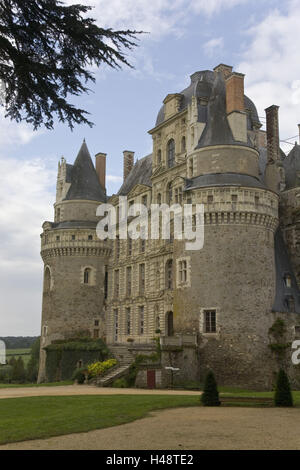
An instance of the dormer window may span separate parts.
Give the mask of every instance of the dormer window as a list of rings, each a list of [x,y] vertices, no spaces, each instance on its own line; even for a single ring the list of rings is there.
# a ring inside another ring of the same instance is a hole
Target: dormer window
[[[285,285],[287,288],[291,288],[292,286],[292,279],[290,275],[288,274],[287,273],[284,277],[284,281]]]

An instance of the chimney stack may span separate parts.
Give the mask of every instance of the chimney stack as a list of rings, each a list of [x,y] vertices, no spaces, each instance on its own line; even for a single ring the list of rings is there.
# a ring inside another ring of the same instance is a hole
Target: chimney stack
[[[227,115],[234,111],[245,112],[244,95],[244,79],[245,75],[237,72],[232,72],[226,79],[226,101]]]
[[[220,72],[222,75],[224,79],[224,80],[232,73],[233,67],[228,65],[222,64],[220,64],[213,69],[215,73]]]
[[[232,132],[233,136],[236,141],[247,143],[248,142],[247,125],[247,115],[245,111],[244,94],[244,79],[245,75],[237,72],[233,72],[225,78],[226,86],[226,110],[228,119]]]
[[[123,180],[124,182],[131,171],[134,165],[134,152],[130,151],[123,151],[123,156],[124,154],[123,161]]]
[[[266,121],[267,143],[267,150],[268,162],[277,162],[280,158],[280,154],[279,131],[279,123],[278,114],[279,106],[273,105],[265,109],[266,115]]]
[[[100,184],[105,191],[106,191],[106,153],[102,153],[100,152],[95,155],[96,171]]]

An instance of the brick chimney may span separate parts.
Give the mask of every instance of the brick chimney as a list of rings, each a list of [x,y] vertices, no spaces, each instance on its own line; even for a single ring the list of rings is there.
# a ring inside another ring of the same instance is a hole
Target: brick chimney
[[[237,72],[233,72],[225,78],[226,86],[226,108],[228,120],[235,140],[246,143],[248,142],[247,127],[247,116],[245,111],[244,96],[244,79],[245,75]]]
[[[131,171],[134,165],[134,152],[130,151],[123,151],[124,158],[123,159],[123,180],[124,182]]]
[[[99,181],[103,189],[106,191],[106,153],[102,153],[100,152],[95,155],[96,172],[98,176]]]
[[[266,121],[267,143],[267,150],[268,162],[277,162],[280,158],[280,154],[279,131],[279,123],[278,114],[279,106],[273,105],[265,109],[266,115]]]
[[[213,69],[215,73],[219,72],[221,73],[224,79],[225,79],[232,73],[233,67],[228,65],[222,64],[220,64]]]
[[[243,112],[245,111],[244,98],[244,79],[245,75],[237,72],[232,72],[226,79],[226,103],[227,113],[229,114],[234,111],[238,111]]]

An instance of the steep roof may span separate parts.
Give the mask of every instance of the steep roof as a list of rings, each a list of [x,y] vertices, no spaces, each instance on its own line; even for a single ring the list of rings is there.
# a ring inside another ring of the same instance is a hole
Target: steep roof
[[[275,236],[275,246],[274,244],[275,252],[276,280],[276,292],[274,304],[272,310],[278,312],[289,312],[288,303],[290,299],[294,300],[295,309],[293,310],[297,313],[300,313],[300,294],[296,279],[293,272],[286,247],[280,229],[277,229]],[[291,276],[291,287],[287,287],[284,281],[284,277],[287,273]]]
[[[186,179],[186,185],[184,189],[186,191],[193,189],[204,187],[226,186],[249,187],[264,189],[266,187],[258,179],[252,176],[243,174],[233,173],[222,173],[218,174],[209,174],[201,175],[191,179]]]
[[[102,202],[105,202],[106,198],[104,190],[101,186],[88,149],[85,140],[82,144],[76,159],[71,169],[69,169],[70,173],[70,179],[71,185],[64,200],[74,200],[78,199],[91,200]]]
[[[227,118],[226,105],[226,95],[225,82],[220,72],[216,73],[216,74],[211,95],[208,104],[208,117],[206,126],[199,140],[199,142],[196,148],[222,144],[228,144],[233,145],[237,143],[233,137]]]
[[[152,153],[137,161],[133,167],[131,171],[122,185],[117,195],[127,195],[133,187],[137,184],[143,184],[150,187],[152,186],[151,178],[152,170]]]
[[[211,96],[215,75],[214,71],[206,70],[198,71],[190,76],[191,82],[187,88],[180,92],[182,96],[179,112],[184,110],[191,102],[193,97],[202,98],[208,100]],[[248,129],[251,130],[254,124],[260,124],[260,123],[256,107],[252,100],[244,94],[244,99],[245,109],[247,113],[247,117]],[[207,106],[199,104],[198,105],[198,118],[199,122],[207,122]],[[158,113],[155,126],[162,124],[164,120],[164,106],[162,106]]]
[[[283,166],[285,170],[286,180],[286,189],[291,189],[300,186],[300,180],[299,176],[300,170],[300,145],[296,144],[293,148],[283,161]]]

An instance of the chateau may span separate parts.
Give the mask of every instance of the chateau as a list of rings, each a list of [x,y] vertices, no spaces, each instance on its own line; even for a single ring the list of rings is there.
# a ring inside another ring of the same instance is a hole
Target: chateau
[[[300,370],[291,363],[291,343],[300,336],[300,147],[297,143],[287,156],[280,148],[278,107],[273,105],[266,109],[266,132],[261,130],[262,126],[255,105],[244,93],[244,75],[233,71],[232,67],[221,64],[213,70],[195,72],[188,87],[181,92],[167,95],[158,113],[155,125],[149,132],[153,140],[153,153],[134,162],[134,151],[123,151],[124,181],[118,193],[108,197],[105,182],[106,153],[96,153],[94,165],[84,141],[73,166],[62,158],[58,166],[56,201],[54,205],[54,222],[44,222],[41,238],[41,254],[44,264],[44,278],[39,381],[47,380],[45,348],[54,341],[75,337],[79,331],[85,331],[93,338],[103,338],[115,354],[128,360],[141,353],[150,354],[154,350],[153,337],[160,337],[161,360],[156,364],[146,366],[138,373],[137,386],[162,386],[194,380],[202,381],[208,369],[213,370],[220,385],[239,385],[247,387],[266,388],[271,386],[280,365],[284,364],[294,384],[300,385]],[[115,240],[100,240],[95,232],[99,217],[96,213],[98,205],[109,203],[118,208],[119,196],[126,196],[129,204],[140,203],[148,207],[154,204],[204,204],[204,246],[201,250],[187,251],[185,241],[175,238],[172,219],[170,240],[144,238],[123,240],[118,233]]]

